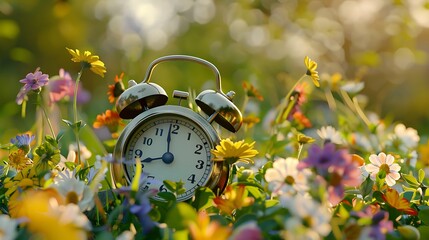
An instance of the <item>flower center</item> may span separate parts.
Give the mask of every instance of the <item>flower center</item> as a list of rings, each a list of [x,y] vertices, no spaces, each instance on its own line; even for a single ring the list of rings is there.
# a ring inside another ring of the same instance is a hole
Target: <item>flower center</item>
[[[69,192],[68,192],[66,196],[66,202],[68,203],[72,203],[77,204],[79,201],[79,197],[77,193],[73,191]]]
[[[390,171],[390,169],[388,165],[386,164],[382,164],[380,167],[380,171],[384,171],[387,175]]]
[[[287,176],[285,179],[285,183],[289,185],[293,185],[295,182],[294,178],[291,176]]]
[[[333,172],[331,176],[330,183],[332,186],[336,186],[340,184],[342,179],[341,175],[336,172]]]
[[[313,225],[313,220],[311,216],[307,216],[302,219],[303,221],[303,225],[307,227],[310,227],[310,229]]]

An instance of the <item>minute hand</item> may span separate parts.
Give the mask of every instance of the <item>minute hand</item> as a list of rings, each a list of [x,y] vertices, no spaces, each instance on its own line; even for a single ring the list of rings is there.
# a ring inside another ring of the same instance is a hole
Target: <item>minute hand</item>
[[[167,141],[167,152],[170,152],[170,148],[171,134],[171,130],[172,124],[170,124],[168,132]]]

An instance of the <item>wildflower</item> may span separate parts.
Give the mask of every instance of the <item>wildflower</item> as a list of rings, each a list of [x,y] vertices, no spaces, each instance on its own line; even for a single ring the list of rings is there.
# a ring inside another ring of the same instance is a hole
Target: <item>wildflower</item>
[[[379,211],[374,214],[368,215],[371,220],[371,224],[368,226],[364,227],[360,234],[360,239],[373,239],[382,240],[386,239],[386,234],[392,231],[393,231],[393,224],[389,219],[389,213],[385,211]]]
[[[18,105],[21,105],[24,100],[26,97],[29,91],[33,90],[35,91],[39,90],[44,86],[48,84],[49,80],[49,76],[46,74],[44,74],[37,68],[34,73],[28,73],[25,78],[20,80],[21,83],[24,83],[24,85],[20,90],[17,96],[16,101]]]
[[[18,151],[12,152],[9,156],[9,160],[7,164],[11,167],[19,171],[23,170],[26,167],[32,164],[32,160],[26,156],[26,153],[21,149],[16,150]]]
[[[344,139],[342,138],[340,134],[334,127],[330,126],[325,126],[317,130],[317,133],[321,139],[322,139],[326,142],[331,142],[335,144],[342,144],[344,143]]]
[[[116,75],[114,81],[115,83],[108,86],[108,91],[107,93],[109,102],[113,104],[116,99],[116,98],[120,96],[125,90],[125,89],[124,85],[122,81],[123,79],[124,73],[120,73],[122,74],[120,76]]]
[[[312,79],[315,86],[318,87],[320,86],[319,79],[320,79],[317,70],[316,72],[317,67],[317,63],[309,58],[307,55],[304,60],[305,66],[306,64],[307,70],[306,75],[310,76]]]
[[[62,205],[62,197],[53,189],[47,189],[45,190],[31,190],[23,194],[17,200],[18,204],[16,206],[15,217],[28,219],[25,226],[33,236],[37,236],[37,238],[50,240],[51,239],[63,239],[67,240],[78,239],[87,239],[87,233],[91,228],[91,224],[85,215],[81,213],[78,206],[74,204]]]
[[[265,175],[265,179],[269,185],[268,187],[275,197],[284,194],[289,194],[302,193],[306,192],[310,188],[307,184],[307,178],[311,173],[309,169],[303,169],[302,171],[298,171],[298,160],[295,158],[289,158],[291,157],[285,159],[281,158],[274,161],[272,168],[267,169]]]
[[[255,200],[251,197],[246,196],[248,193],[244,185],[240,185],[236,186],[228,185],[225,191],[222,196],[218,196],[213,200],[217,207],[218,208],[223,212],[229,215],[232,215],[235,210],[244,207],[250,206],[254,201]]]
[[[342,164],[333,167],[328,170],[329,174],[326,178],[328,186],[328,200],[332,205],[336,205],[343,199],[344,195],[345,187],[358,187],[361,183],[361,172],[357,162],[353,160],[353,156],[342,150],[343,156],[343,160]]]
[[[298,169],[301,170],[308,167],[312,167],[316,169],[322,175],[327,171],[329,167],[334,166],[340,164],[343,159],[343,155],[340,151],[336,151],[334,144],[328,143],[322,148],[315,144],[311,145],[308,150],[308,154],[307,158],[303,159],[298,165]]]
[[[429,139],[426,144],[423,145],[423,144],[419,146],[418,150],[419,154],[421,160],[424,165],[425,166],[429,166]]]
[[[400,197],[399,193],[394,189],[392,188],[388,188],[385,194],[382,195],[383,200],[386,202],[391,206],[399,211],[403,212],[410,215],[417,216],[418,212],[418,211],[411,207],[410,208],[410,203],[406,198],[402,197]]]
[[[394,129],[394,133],[393,140],[398,140],[399,148],[400,150],[405,151],[410,150],[416,147],[417,147],[418,144],[420,140],[417,130],[416,130],[412,128],[406,128],[404,124],[397,124]]]
[[[360,92],[364,87],[364,82],[360,82],[351,81],[347,82],[342,86],[341,87],[342,90],[348,93],[352,94],[356,94]]]
[[[81,63],[83,68],[88,68],[96,74],[102,76],[100,77],[104,77],[104,73],[106,72],[106,69],[103,62],[99,60],[99,56],[95,55],[92,55],[92,53],[88,51],[84,51],[83,55],[78,49],[74,50],[67,48],[66,48],[71,55],[72,55],[72,59],[70,59],[74,62],[79,62]]]
[[[244,81],[242,84],[242,86],[246,93],[248,97],[253,98],[255,98],[260,101],[263,101],[264,98],[263,97],[255,86],[248,82]]]
[[[377,155],[373,154],[370,155],[369,159],[371,163],[365,165],[365,170],[369,173],[372,180],[376,180],[376,177],[381,171],[384,177],[385,175],[385,179],[388,186],[393,186],[400,177],[399,170],[400,172],[401,167],[396,163],[394,163],[394,158],[391,154],[386,155],[386,154],[382,152]]]
[[[18,235],[17,232],[18,221],[9,217],[9,216],[5,214],[1,214],[0,217],[0,239],[7,240],[12,240],[16,239],[17,235]]]
[[[50,91],[49,94],[51,103],[58,102],[62,100],[68,100],[73,98],[76,85],[75,81],[71,78],[70,74],[63,69],[59,69],[59,75],[51,78],[49,86]],[[88,102],[90,98],[89,92],[83,89],[81,83],[79,83],[77,95],[77,102],[82,104]]]
[[[80,154],[78,154],[78,148],[76,143],[69,145],[69,154],[67,158],[69,160],[75,159],[74,160],[75,163],[84,162],[92,156],[92,154],[90,150],[84,145],[85,144],[80,143],[79,151],[80,149]],[[81,159],[78,158],[80,157]]]
[[[26,134],[17,135],[16,137],[10,140],[10,142],[19,148],[23,150],[24,150],[25,153],[28,153],[30,150],[30,145],[33,140],[34,140],[35,136],[31,134],[26,133]]]
[[[156,226],[156,224],[151,218],[149,214],[152,208],[151,204],[149,200],[149,195],[151,194],[139,192],[135,199],[138,201],[129,201],[131,204],[130,208],[130,212],[136,215],[139,220],[141,225],[143,229],[143,233],[147,234],[148,233]]]
[[[35,170],[31,166],[27,166],[27,167],[18,172],[15,176],[11,177],[7,177],[4,181],[4,183],[3,187],[8,190],[5,193],[6,196],[10,196],[18,190],[22,191],[36,187],[41,187],[44,183],[43,179],[39,179],[36,174]]]
[[[310,128],[312,125],[309,119],[300,111],[295,111],[292,116],[298,123],[300,125],[306,128]]]
[[[90,189],[84,182],[79,180],[75,178],[70,178],[68,179],[62,179],[56,183],[53,184],[49,187],[55,188],[64,198],[66,204],[72,203],[78,205],[82,212],[88,210],[92,209],[94,207],[94,203],[93,199],[95,194]]]
[[[97,115],[95,122],[93,123],[93,127],[96,128],[100,128],[104,126],[106,126],[112,134],[116,132],[117,132],[119,126],[122,125],[121,119],[118,113],[118,112],[110,110],[106,110],[105,113],[104,113]]]
[[[246,143],[242,140],[237,142],[233,142],[228,138],[221,140],[220,145],[217,145],[215,149],[211,150],[211,152],[214,156],[213,161],[226,161],[230,164],[236,163],[237,161],[241,161],[247,163],[253,163],[253,160],[249,159],[258,154],[258,151],[253,149],[255,142],[249,143],[251,144]]]
[[[256,221],[249,221],[247,222],[242,224],[234,230],[230,239],[237,240],[260,240],[264,239],[262,235],[261,230],[258,226]]]
[[[242,122],[243,120],[243,124],[244,124],[249,128],[253,127],[256,124],[260,122],[260,119],[258,117],[254,116],[250,116],[252,115],[244,117],[243,116]]]
[[[190,222],[189,226],[190,236],[191,234],[191,239],[196,240],[216,239],[219,240],[227,240],[231,233],[231,229],[226,226],[222,226],[219,222],[215,221],[210,221],[210,217],[208,216],[206,212],[200,211],[198,215],[197,221],[193,222]]]
[[[330,221],[331,219],[331,215],[327,207],[320,204],[311,198],[300,194],[298,194],[287,202],[287,207],[291,213],[291,217],[287,219],[285,223],[285,227],[287,231],[285,239],[316,239],[321,238],[328,235],[331,229]]]

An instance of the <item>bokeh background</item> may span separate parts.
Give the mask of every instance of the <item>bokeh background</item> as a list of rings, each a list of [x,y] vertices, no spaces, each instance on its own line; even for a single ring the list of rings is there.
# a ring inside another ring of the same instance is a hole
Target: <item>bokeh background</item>
[[[156,58],[172,54],[186,54],[201,57],[215,64],[223,76],[223,91],[235,90],[238,96],[244,93],[240,83],[247,81],[255,85],[265,98],[261,105],[262,112],[278,104],[291,86],[290,79],[298,79],[305,71],[304,56],[309,56],[318,63],[319,73],[340,73],[346,79],[363,81],[365,85],[363,92],[368,98],[366,109],[376,112],[382,117],[389,118],[415,128],[423,135],[429,135],[429,58],[429,2],[425,0],[276,0],[218,0],[85,0],[0,0],[0,140],[8,139],[20,132],[26,131],[35,123],[20,117],[21,108],[14,102],[21,85],[18,81],[38,67],[45,73],[56,76],[60,67],[76,75],[80,65],[72,63],[65,47],[90,50],[106,63],[107,73],[104,80],[93,73],[85,73],[82,79],[83,87],[91,93],[91,101],[82,107],[83,118],[90,123],[110,105],[106,97],[107,85],[112,83],[115,76],[124,71],[126,79],[142,80],[148,65]],[[204,68],[187,63],[165,64],[156,68],[152,81],[162,85],[170,96],[174,89],[185,90],[191,88],[198,92],[208,88],[214,88],[211,72]],[[33,107],[28,106],[29,116]]]

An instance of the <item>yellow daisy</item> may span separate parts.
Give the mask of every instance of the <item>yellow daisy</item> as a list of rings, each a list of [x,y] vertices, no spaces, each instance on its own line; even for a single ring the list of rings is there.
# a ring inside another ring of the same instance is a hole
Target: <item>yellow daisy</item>
[[[32,160],[26,156],[25,150],[19,149],[17,151],[13,152],[9,155],[9,158],[8,165],[18,171],[20,171],[29,165],[33,164],[32,163]]]
[[[307,55],[304,60],[304,62],[307,68],[307,70],[306,74],[311,77],[315,86],[318,87],[320,86],[319,79],[320,79],[317,70],[316,72],[317,67],[317,63],[309,58]]]
[[[241,161],[247,163],[253,163],[253,160],[251,158],[258,154],[258,151],[253,149],[255,142],[249,143],[251,144],[246,143],[242,140],[237,142],[233,142],[229,138],[221,140],[220,144],[216,146],[217,147],[210,152],[214,155],[213,161],[228,161],[229,164],[232,164],[238,161]]]
[[[66,48],[71,55],[73,56],[71,60],[74,62],[79,62],[86,68],[90,68],[90,70],[99,75],[103,77],[104,77],[104,73],[106,72],[106,68],[101,60],[99,60],[99,56],[95,55],[92,55],[92,53],[88,51],[84,51],[83,55],[78,49],[74,50],[67,48]]]

